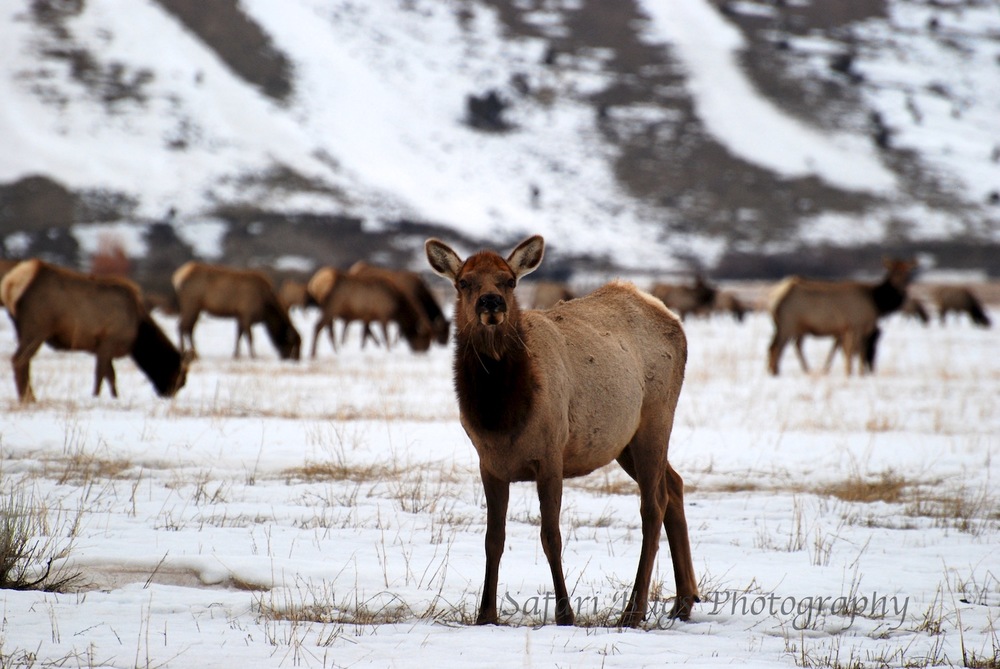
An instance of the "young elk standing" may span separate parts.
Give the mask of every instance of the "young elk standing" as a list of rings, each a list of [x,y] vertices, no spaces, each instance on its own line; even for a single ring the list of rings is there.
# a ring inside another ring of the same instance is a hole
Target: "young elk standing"
[[[35,401],[30,382],[30,361],[44,342],[56,350],[89,351],[96,355],[94,396],[99,395],[103,381],[107,379],[113,398],[118,396],[113,359],[129,354],[150,380],[160,396],[171,397],[185,384],[188,359],[181,355],[152,319],[145,307],[138,287],[123,279],[93,277],[36,260],[28,260],[19,264],[0,281],[0,294],[17,331],[18,345],[12,359],[16,388],[21,402]]]
[[[238,359],[240,339],[246,336],[250,357],[256,357],[253,346],[252,325],[263,322],[271,340],[282,359],[299,359],[301,339],[269,278],[259,271],[230,268],[191,261],[183,265],[174,272],[172,280],[177,297],[180,317],[178,325],[181,351],[189,342],[191,351],[195,351],[193,336],[194,327],[202,311],[216,316],[236,318],[238,328],[233,357]]]
[[[835,337],[835,344],[843,347],[847,375],[852,374],[854,357],[871,358],[869,366],[874,363],[874,348],[878,319],[900,308],[903,303],[916,263],[911,261],[885,260],[887,272],[881,283],[874,284],[852,281],[837,282],[809,280],[794,276],[784,280],[771,292],[769,308],[775,324],[775,331],[768,351],[768,368],[772,375],[778,375],[780,357],[788,341],[795,341],[797,355],[803,370],[809,371],[801,346],[804,335]]]
[[[560,513],[563,479],[585,475],[615,459],[639,485],[642,544],[634,588],[618,624],[636,627],[643,619],[662,524],[670,547],[677,595],[671,615],[685,620],[698,597],[684,512],[682,479],[667,462],[668,443],[686,364],[686,340],[680,321],[656,299],[623,282],[613,282],[588,295],[543,311],[521,311],[513,293],[518,280],[538,267],[543,257],[543,239],[536,235],[522,242],[506,259],[491,251],[482,251],[463,261],[451,248],[434,238],[426,242],[426,254],[433,270],[453,283],[458,293],[454,312],[456,336],[454,371],[462,424],[478,453],[487,506],[486,575],[477,624],[496,623],[498,569],[505,542],[505,522],[511,481],[536,481],[540,505],[542,546],[550,567],[556,598],[556,623],[569,626],[574,620],[561,563]]]

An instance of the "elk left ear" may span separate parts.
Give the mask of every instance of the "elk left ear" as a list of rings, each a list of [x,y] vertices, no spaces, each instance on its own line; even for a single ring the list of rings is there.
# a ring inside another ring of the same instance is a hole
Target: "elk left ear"
[[[507,259],[508,263],[518,279],[528,274],[537,269],[543,259],[544,251],[544,239],[539,235],[535,235],[521,242],[511,253]]]

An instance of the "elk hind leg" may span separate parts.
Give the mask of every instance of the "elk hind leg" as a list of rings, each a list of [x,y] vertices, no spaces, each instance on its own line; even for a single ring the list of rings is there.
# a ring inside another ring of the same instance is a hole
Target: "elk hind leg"
[[[666,462],[665,457],[665,447],[650,448],[655,442],[650,441],[640,442],[637,436],[617,458],[620,465],[639,485],[642,544],[634,585],[629,599],[618,622],[619,627],[637,627],[645,617],[653,568],[658,547],[661,526],[664,522],[667,502],[667,489],[664,479]],[[650,445],[643,449],[642,443]]]
[[[664,525],[670,550],[675,580],[676,598],[669,617],[688,620],[694,603],[700,601],[693,565],[683,497],[683,480],[668,462],[664,482],[667,492],[667,504],[664,519]]]

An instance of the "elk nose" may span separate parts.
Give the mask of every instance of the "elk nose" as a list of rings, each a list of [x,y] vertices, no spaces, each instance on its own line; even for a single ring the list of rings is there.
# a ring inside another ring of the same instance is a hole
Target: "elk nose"
[[[481,313],[506,312],[506,304],[502,295],[494,293],[482,295],[477,302],[477,312]]]

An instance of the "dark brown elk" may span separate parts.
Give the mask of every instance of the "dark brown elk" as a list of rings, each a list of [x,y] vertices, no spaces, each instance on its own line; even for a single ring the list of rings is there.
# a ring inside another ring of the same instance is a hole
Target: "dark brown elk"
[[[113,359],[129,355],[150,380],[161,397],[172,397],[186,382],[188,359],[179,352],[150,316],[137,286],[126,279],[93,277],[37,260],[28,260],[19,264],[0,281],[0,292],[16,329],[18,345],[11,359],[18,396],[23,403],[35,400],[30,381],[30,361],[44,342],[56,350],[93,352],[96,357],[94,396],[99,396],[103,381],[107,379],[112,397],[118,396]]]
[[[938,310],[940,321],[944,325],[948,313],[953,312],[957,314],[965,313],[969,316],[973,323],[981,327],[990,327],[991,321],[985,312],[982,304],[970,290],[963,286],[939,286],[932,293]]]
[[[363,322],[365,329],[365,338],[371,335],[369,327],[371,323],[379,323],[388,346],[388,323],[396,323],[403,337],[414,352],[425,352],[431,347],[431,326],[421,308],[391,281],[378,277],[353,275],[326,267],[318,272],[309,283],[310,291],[320,306],[320,317],[315,324],[311,356],[316,357],[318,342],[321,332],[326,328],[335,347],[333,325],[336,320],[344,320],[345,328],[355,320]]]
[[[663,301],[665,305],[676,313],[684,320],[689,314],[706,312],[711,309],[716,295],[716,289],[704,281],[703,277],[698,276],[692,285],[684,285],[661,283],[654,284],[650,290],[651,294]]]
[[[545,309],[553,307],[562,301],[567,301],[574,298],[574,294],[565,283],[557,281],[533,281],[532,308],[537,309]]]
[[[350,274],[361,276],[370,276],[390,281],[422,309],[432,328],[434,340],[439,344],[444,345],[448,343],[450,331],[450,324],[443,312],[441,306],[421,276],[416,272],[405,270],[398,270],[374,266],[362,261],[357,261],[349,270]]]
[[[464,260],[440,240],[429,239],[424,246],[432,269],[453,284],[457,292],[454,316],[456,328],[453,369],[462,425],[478,453],[487,509],[485,580],[477,624],[497,624],[497,591],[499,564],[505,545],[505,525],[511,482],[535,481],[540,504],[541,540],[554,583],[556,624],[569,625],[575,622],[561,564],[562,540],[559,524],[563,479],[586,475],[615,459],[639,487],[642,545],[634,586],[618,625],[638,626],[644,618],[661,526],[666,528],[677,594],[670,616],[687,620],[698,596],[684,511],[682,479],[667,461],[668,444],[687,359],[686,337],[679,320],[658,300],[625,282],[613,282],[584,297],[565,302],[547,311],[520,310],[515,294],[516,282],[541,264],[545,242],[537,235],[520,243],[506,259],[492,251],[481,251]]]
[[[263,323],[273,344],[282,359],[299,359],[301,339],[267,275],[259,271],[238,269],[192,261],[184,264],[174,272],[172,279],[179,307],[179,339],[182,352],[189,345],[192,352],[196,351],[192,333],[201,312],[220,317],[234,318],[237,322],[237,333],[233,357],[238,358],[240,354],[240,340],[246,337],[250,356],[255,357],[252,330],[254,324]]]
[[[775,323],[775,330],[768,351],[768,368],[771,374],[778,375],[781,355],[788,342],[794,341],[802,370],[809,371],[802,349],[802,341],[805,335],[833,337],[844,352],[847,375],[852,374],[854,357],[864,360],[868,349],[874,357],[874,343],[872,339],[879,318],[900,308],[906,297],[906,290],[916,266],[916,262],[901,260],[885,260],[886,276],[877,284],[855,281],[828,281],[810,280],[795,276],[783,280],[772,291],[769,301],[769,310]],[[861,371],[866,371],[863,363]]]

